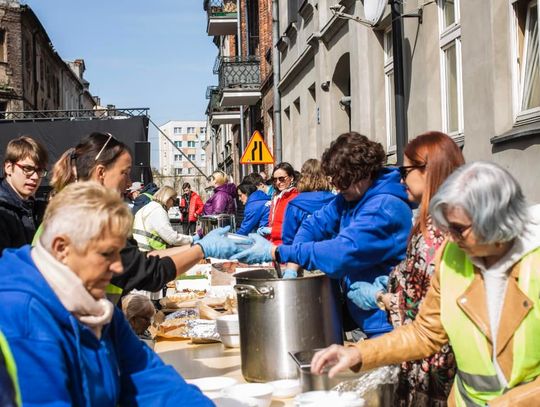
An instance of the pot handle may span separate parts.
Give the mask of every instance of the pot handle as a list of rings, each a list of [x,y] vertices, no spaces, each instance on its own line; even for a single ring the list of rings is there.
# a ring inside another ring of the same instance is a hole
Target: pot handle
[[[256,287],[252,285],[244,284],[235,284],[234,288],[238,295],[242,296],[246,296],[250,294],[253,294],[260,297],[273,298],[274,294],[274,290],[273,287],[266,286]]]

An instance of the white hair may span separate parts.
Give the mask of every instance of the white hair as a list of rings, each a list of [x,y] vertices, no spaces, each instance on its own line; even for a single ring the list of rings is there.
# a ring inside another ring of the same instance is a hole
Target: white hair
[[[50,251],[55,238],[59,236],[67,236],[77,249],[84,252],[88,247],[90,242],[100,238],[106,232],[126,238],[131,234],[133,218],[129,209],[124,203],[116,191],[110,190],[95,182],[73,182],[53,197],[49,203],[43,219],[43,232],[39,240],[46,250]]]
[[[472,222],[472,229],[477,237],[484,243],[506,242],[512,240],[522,233],[528,220],[528,211],[526,201],[519,184],[509,172],[495,163],[479,161],[467,164],[454,171],[444,182],[430,202],[430,213],[435,224],[444,230],[449,226],[445,214],[445,209],[458,207],[463,209],[469,216]]]

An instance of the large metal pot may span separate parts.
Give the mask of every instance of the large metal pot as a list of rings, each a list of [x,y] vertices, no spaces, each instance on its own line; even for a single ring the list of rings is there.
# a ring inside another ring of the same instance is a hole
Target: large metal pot
[[[342,325],[337,284],[322,274],[295,279],[275,279],[275,272],[267,269],[259,269],[235,274],[237,283],[235,287],[238,297],[238,308],[240,331],[242,374],[247,381],[262,382],[297,377],[296,365],[290,357],[289,352],[325,347],[335,343],[343,343]]]
[[[230,231],[232,232],[236,231],[235,216],[230,214],[221,214],[217,215],[208,215],[202,216],[198,218],[199,226],[202,231],[203,236],[207,234],[214,229],[230,225],[231,227]]]

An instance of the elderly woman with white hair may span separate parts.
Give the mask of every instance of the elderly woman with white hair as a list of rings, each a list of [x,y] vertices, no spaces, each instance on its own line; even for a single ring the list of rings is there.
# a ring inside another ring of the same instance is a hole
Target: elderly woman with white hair
[[[449,400],[449,405],[466,406],[533,406],[540,400],[540,297],[540,228],[537,222],[538,214],[527,208],[520,186],[507,171],[493,163],[477,162],[460,167],[446,180],[430,203],[430,212],[435,223],[451,237],[439,251],[435,274],[428,292],[415,321],[381,337],[346,347],[334,345],[317,353],[312,360],[312,371],[319,374],[328,364],[335,364],[330,371],[331,376],[346,368],[367,370],[379,366],[424,358],[439,351],[444,344],[450,343],[455,354],[458,371]]]
[[[132,216],[129,209],[122,201],[117,192],[92,182],[81,182],[68,185],[51,200],[44,217],[42,235],[34,248],[28,246],[15,250],[6,250],[0,261],[0,296],[3,310],[0,314],[0,326],[11,348],[17,368],[17,375],[23,405],[88,406],[146,405],[183,406],[213,406],[212,402],[195,387],[187,384],[172,367],[164,364],[156,354],[136,337],[120,310],[105,298],[105,290],[112,277],[123,272],[120,252],[131,232]]]

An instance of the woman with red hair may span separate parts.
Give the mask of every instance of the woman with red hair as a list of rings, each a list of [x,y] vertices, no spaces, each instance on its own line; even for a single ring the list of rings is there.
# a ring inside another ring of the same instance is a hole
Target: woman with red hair
[[[357,289],[363,293],[357,297],[360,308],[371,308],[377,305],[386,309],[394,327],[409,324],[415,319],[420,305],[426,294],[435,268],[434,260],[436,252],[445,239],[444,234],[433,225],[428,211],[430,201],[446,178],[457,168],[465,163],[461,150],[451,138],[443,133],[432,131],[420,135],[408,143],[404,152],[404,165],[399,168],[410,201],[420,204],[408,242],[406,258],[391,272],[388,282],[387,293],[384,284],[357,283]],[[446,406],[448,397],[456,370],[454,356],[449,346],[445,345],[439,353],[422,360],[402,363],[395,406]]]

